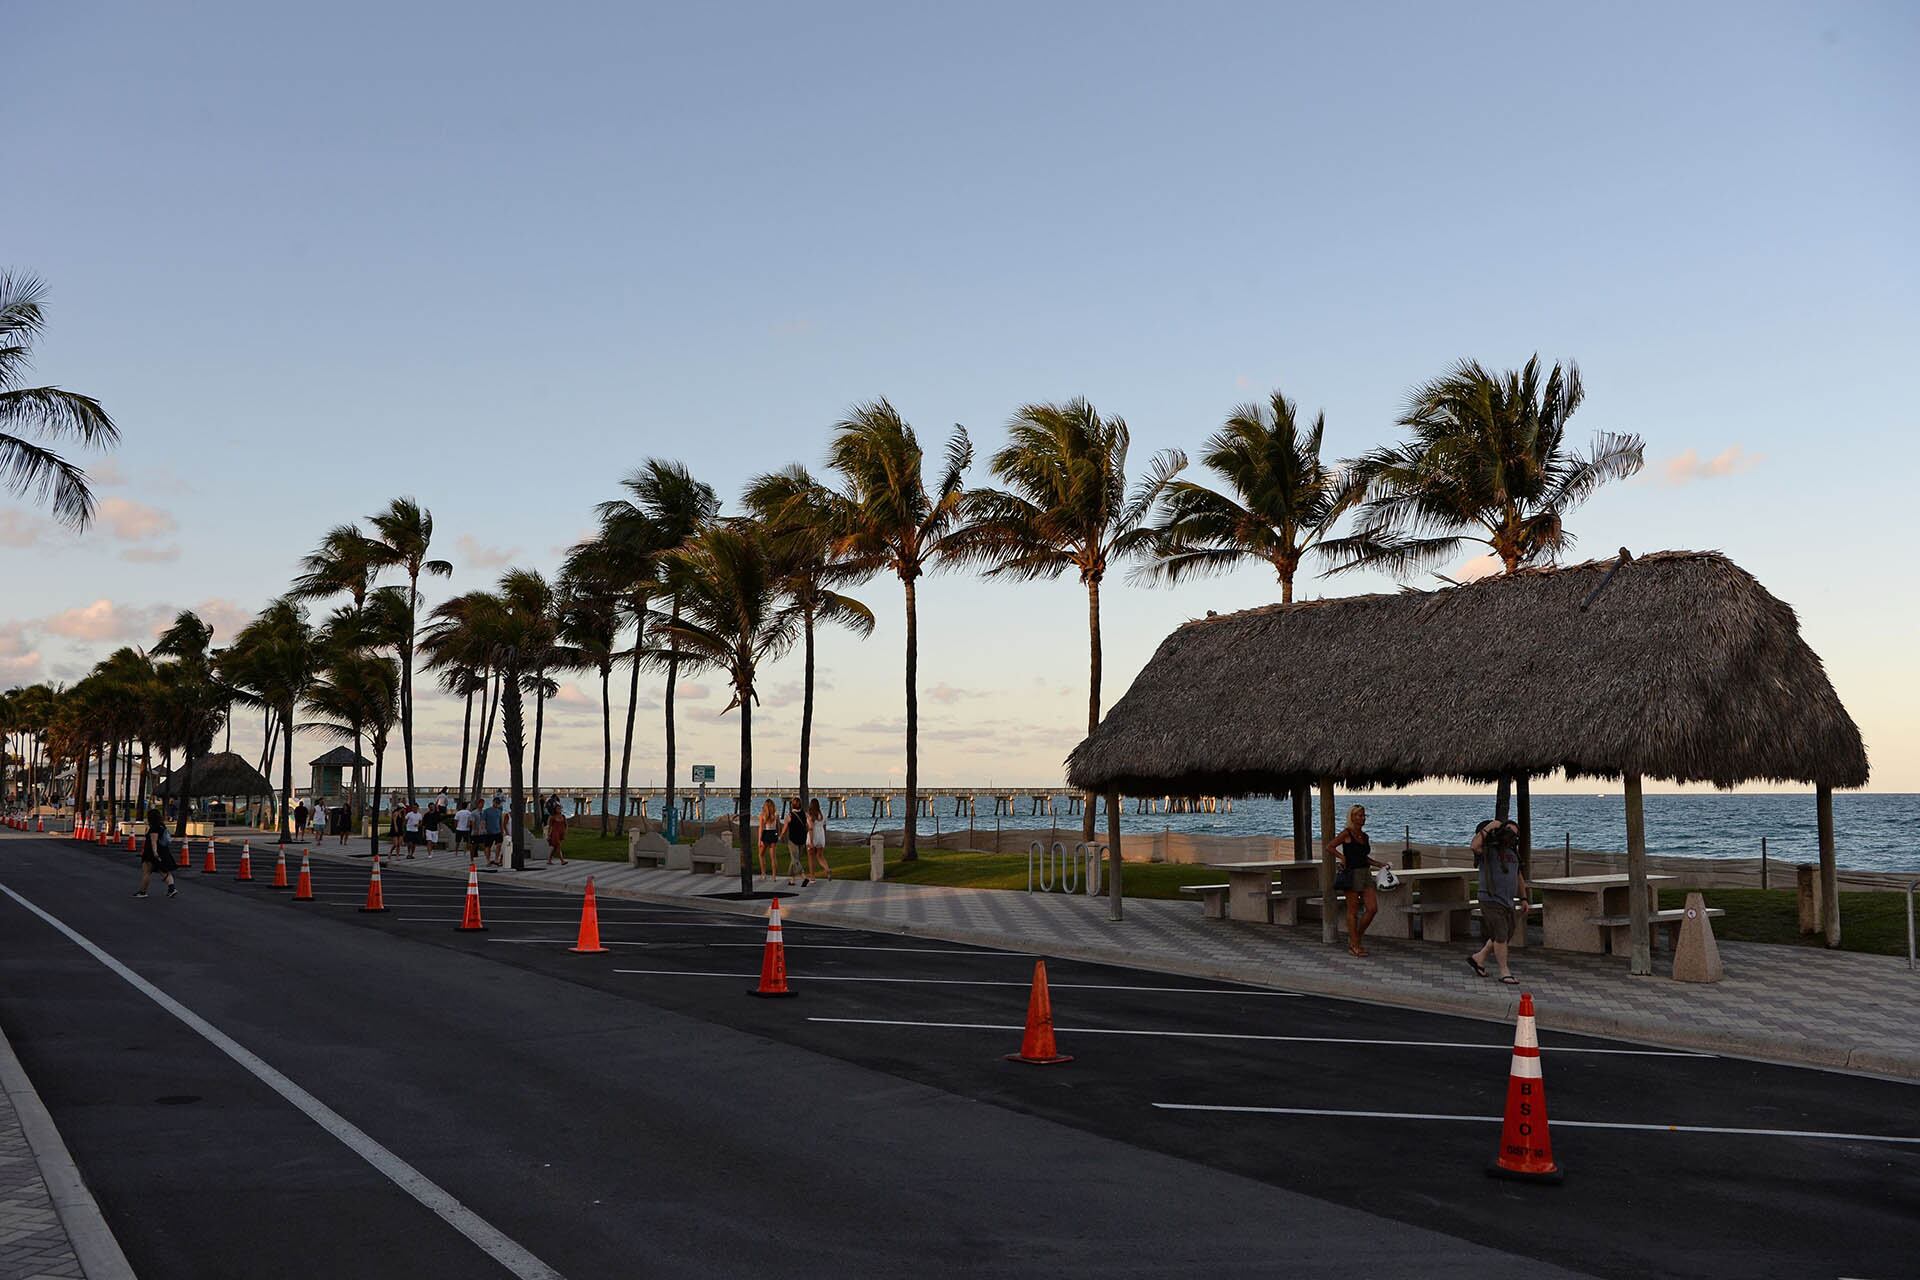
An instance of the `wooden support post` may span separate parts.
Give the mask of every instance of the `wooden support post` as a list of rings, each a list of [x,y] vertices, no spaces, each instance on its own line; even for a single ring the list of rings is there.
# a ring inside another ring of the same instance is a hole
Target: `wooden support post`
[[[1107,793],[1107,808],[1109,855],[1109,887],[1110,919],[1115,922],[1122,920],[1122,853],[1120,824],[1122,799],[1118,790],[1112,790]]]
[[[1641,779],[1637,773],[1627,773],[1624,780],[1626,826],[1628,849],[1630,933],[1631,947],[1630,974],[1640,976],[1652,975],[1649,909],[1647,890],[1647,859]]]
[[[1532,842],[1530,800],[1530,778],[1525,773],[1516,777],[1515,788],[1516,815],[1520,842],[1518,854],[1522,875],[1530,880],[1533,874],[1531,866]]]
[[[1319,884],[1322,904],[1322,934],[1324,943],[1333,944],[1338,940],[1338,914],[1335,908],[1334,869],[1330,849],[1333,838],[1337,834],[1333,780],[1324,778],[1319,783],[1321,831]]]
[[[1830,949],[1839,948],[1841,937],[1837,883],[1837,873],[1831,786],[1817,785],[1816,793],[1821,899],[1821,921],[1825,944]]]
[[[1312,851],[1311,810],[1307,795],[1306,783],[1296,783],[1292,789],[1291,797],[1293,809],[1293,861],[1311,861]]]

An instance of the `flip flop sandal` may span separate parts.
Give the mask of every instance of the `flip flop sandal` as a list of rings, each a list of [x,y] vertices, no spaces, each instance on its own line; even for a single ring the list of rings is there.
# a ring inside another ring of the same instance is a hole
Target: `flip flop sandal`
[[[1485,968],[1474,960],[1471,956],[1467,956],[1465,961],[1473,970],[1479,978],[1484,978],[1488,975]]]
[[[1503,976],[1498,980],[1505,985],[1518,985],[1518,979],[1513,975],[1509,974]]]

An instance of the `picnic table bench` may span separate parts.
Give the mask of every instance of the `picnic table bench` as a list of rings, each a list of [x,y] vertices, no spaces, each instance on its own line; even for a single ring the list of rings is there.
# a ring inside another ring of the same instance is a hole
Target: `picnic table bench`
[[[1230,919],[1269,923],[1299,924],[1299,906],[1305,898],[1318,894],[1321,860],[1269,860],[1209,865],[1211,869],[1227,874],[1226,915]]]
[[[1623,873],[1538,879],[1530,884],[1542,894],[1544,944],[1550,948],[1595,954],[1607,954],[1614,929],[1599,922],[1614,917],[1630,920],[1630,898],[1631,878]],[[1673,875],[1647,875],[1650,915],[1659,914],[1653,884],[1674,880]]]
[[[1650,944],[1657,947],[1659,937],[1664,931],[1669,952],[1677,950],[1679,933],[1686,914],[1685,909],[1669,909],[1649,912]],[[1625,955],[1631,951],[1631,914],[1587,917],[1588,922],[1607,931],[1610,948],[1614,955]],[[1708,918],[1724,917],[1725,909],[1708,907],[1703,914]]]

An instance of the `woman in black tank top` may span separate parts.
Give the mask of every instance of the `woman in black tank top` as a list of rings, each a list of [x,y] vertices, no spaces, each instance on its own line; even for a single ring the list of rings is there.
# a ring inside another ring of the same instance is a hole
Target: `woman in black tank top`
[[[1372,860],[1370,841],[1365,831],[1366,811],[1363,806],[1355,805],[1349,809],[1347,826],[1328,844],[1328,855],[1342,858],[1335,884],[1346,892],[1346,909],[1350,952],[1357,957],[1369,955],[1364,946],[1364,934],[1377,915],[1378,907],[1372,872],[1373,866],[1386,865]]]

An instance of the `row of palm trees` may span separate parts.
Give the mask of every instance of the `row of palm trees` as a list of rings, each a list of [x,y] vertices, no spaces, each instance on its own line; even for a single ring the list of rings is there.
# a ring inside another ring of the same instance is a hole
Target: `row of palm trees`
[[[738,814],[752,810],[752,712],[763,667],[799,645],[804,655],[799,792],[809,795],[816,631],[823,623],[870,634],[874,614],[842,589],[881,574],[900,580],[905,614],[905,856],[915,856],[918,773],[918,590],[922,578],[942,568],[969,567],[1020,580],[1077,573],[1088,594],[1090,730],[1101,716],[1101,590],[1109,570],[1124,565],[1135,580],[1172,583],[1259,563],[1273,571],[1284,603],[1308,566],[1332,575],[1368,565],[1402,576],[1482,546],[1506,572],[1555,560],[1572,541],[1563,518],[1601,483],[1636,472],[1644,450],[1637,436],[1601,432],[1584,454],[1568,443],[1568,423],[1584,397],[1577,365],[1542,370],[1538,358],[1503,374],[1466,361],[1409,393],[1404,441],[1343,462],[1324,458],[1325,416],[1307,421],[1284,393],[1234,409],[1198,455],[1209,480],[1189,478],[1184,454],[1166,450],[1130,476],[1128,424],[1079,399],[1021,407],[987,466],[996,484],[968,488],[973,449],[965,429],[954,429],[931,469],[915,431],[885,399],[858,405],[833,429],[822,477],[796,465],[749,481],[736,514],[725,515],[715,490],[672,461],[650,460],[624,482],[624,496],[599,505],[597,531],[573,549],[553,582],[525,568],[437,605],[420,625],[420,578],[452,571],[431,557],[432,515],[410,498],[325,536],[292,586],[208,664],[233,701],[262,710],[266,738],[284,737],[283,791],[289,791],[295,714],[374,751],[378,794],[387,732],[399,723],[413,798],[412,681],[416,651],[446,690],[466,699],[459,790],[477,791],[497,724],[517,814],[528,791],[537,798],[545,705],[561,672],[594,672],[602,692],[602,827],[624,828],[643,668],[662,676],[668,805],[676,776],[674,690],[684,670],[709,669],[727,680],[742,731]],[[612,679],[623,667],[628,682],[615,807]],[[345,600],[318,628],[309,623],[301,602]],[[147,741],[111,719],[100,723],[104,743]],[[532,779],[523,783],[527,697],[533,699]],[[111,675],[120,653],[94,674]]]

